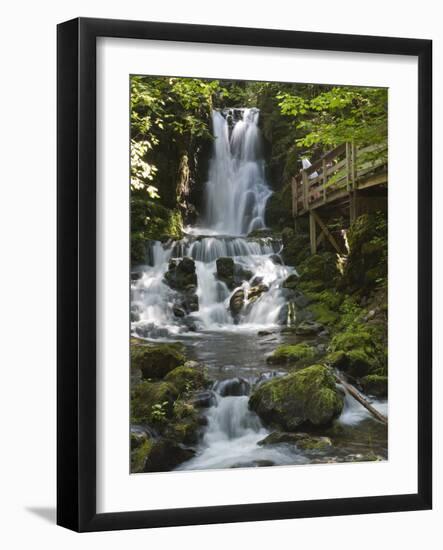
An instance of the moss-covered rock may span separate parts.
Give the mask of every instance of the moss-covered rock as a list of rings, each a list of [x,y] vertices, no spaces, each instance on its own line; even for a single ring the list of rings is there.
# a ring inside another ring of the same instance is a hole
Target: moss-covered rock
[[[315,355],[315,349],[311,346],[305,343],[299,343],[301,344],[287,345],[280,345],[271,355],[267,357],[267,362],[270,364],[286,364],[295,363],[300,360],[305,359],[312,359]]]
[[[272,432],[269,436],[258,442],[258,446],[263,446],[287,444],[292,444],[303,450],[322,450],[331,446],[332,446],[332,442],[330,438],[322,436],[314,436],[303,433],[279,432]]]
[[[295,272],[287,277],[283,283],[283,288],[294,290],[298,287],[299,277]]]
[[[278,426],[286,430],[293,431],[303,425],[320,426],[327,425],[340,414],[343,407],[343,398],[337,389],[333,375],[328,368],[322,365],[314,365],[290,374],[284,377],[264,383],[254,391],[249,401],[250,408],[256,412],[265,423]]]
[[[172,370],[185,363],[186,359],[182,352],[183,348],[180,344],[165,344],[147,345],[131,344],[131,365],[132,369],[140,369],[143,379],[161,379]]]
[[[337,264],[336,255],[329,252],[325,252],[321,254],[310,255],[297,267],[300,277],[299,288],[306,292],[317,292],[333,287],[339,275]]]
[[[309,242],[309,238],[307,234],[293,231],[295,230],[290,227],[285,227],[282,232],[282,239],[283,245],[282,256],[285,264],[288,265],[298,267],[303,261],[307,259],[310,253]]]
[[[342,287],[350,287],[361,293],[377,286],[386,285],[387,277],[387,214],[382,212],[360,215],[351,226],[347,234],[349,253],[345,263],[343,277],[341,283]]]
[[[173,405],[179,394],[178,390],[171,383],[162,381],[158,382],[152,382],[144,381],[132,388],[131,397],[131,421],[135,424],[154,426],[161,426],[167,422],[168,418],[171,418],[173,411]]]
[[[137,448],[131,449],[131,473],[138,473],[143,472],[148,458],[152,448],[152,440],[147,440],[142,443]]]
[[[337,368],[356,378],[360,378],[366,376],[374,366],[375,360],[370,358],[370,356],[360,349],[356,349],[345,352],[343,351],[338,351],[330,353],[325,357],[325,362],[335,368]]]
[[[172,417],[164,432],[168,438],[178,443],[182,443],[190,445],[196,444],[199,440],[202,424],[201,419],[205,417],[201,417],[197,409],[190,400],[179,398],[174,404]]]
[[[204,389],[208,386],[209,381],[203,368],[198,366],[197,367],[184,365],[174,369],[167,374],[164,380],[173,384],[180,393],[188,393],[192,391]]]
[[[195,454],[194,450],[172,439],[161,437],[154,441],[145,462],[144,472],[159,472],[170,471],[172,470],[182,463],[192,458]]]
[[[386,397],[388,392],[388,380],[387,376],[374,374],[363,377],[360,381],[360,383],[364,392],[371,395],[378,397]]]

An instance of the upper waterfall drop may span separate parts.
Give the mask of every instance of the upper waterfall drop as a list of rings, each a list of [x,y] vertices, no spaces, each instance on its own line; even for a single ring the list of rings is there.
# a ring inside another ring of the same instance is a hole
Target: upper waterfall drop
[[[212,116],[214,147],[209,169],[209,175],[206,185],[206,209],[205,224],[212,232],[220,234],[242,236],[256,229],[265,228],[265,209],[267,201],[272,193],[265,179],[265,166],[261,151],[261,135],[258,125],[260,111],[256,108],[244,108],[240,109],[225,109],[221,111],[214,110]]]

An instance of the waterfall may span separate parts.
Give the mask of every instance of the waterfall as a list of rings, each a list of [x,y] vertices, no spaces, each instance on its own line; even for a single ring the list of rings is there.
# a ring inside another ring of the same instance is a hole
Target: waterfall
[[[219,234],[232,235],[244,235],[254,230],[265,228],[264,218],[266,203],[271,194],[265,179],[264,161],[261,155],[261,138],[258,126],[259,109],[227,109],[223,111],[213,111],[212,118],[214,138],[214,150],[209,169],[209,176],[206,186],[206,226]]]
[[[140,267],[143,276],[133,279],[131,287],[131,303],[132,331],[140,337],[157,338],[211,330],[247,330],[273,326],[281,323],[281,311],[286,303],[282,283],[295,268],[282,265],[280,254],[282,247],[281,240],[269,237],[247,238],[247,234],[254,230],[265,228],[265,207],[271,191],[266,181],[259,126],[259,109],[253,108],[215,110],[212,115],[214,144],[205,190],[206,208],[199,225],[185,229],[187,234],[181,241],[166,243],[152,242],[149,249],[149,265]],[[179,293],[168,286],[165,277],[170,259],[180,260],[185,257],[194,259],[197,281],[198,310],[185,313],[176,307],[180,299]],[[233,288],[217,277],[217,258],[233,258],[236,272],[246,274]],[[231,296],[241,288],[244,293],[244,306],[240,315],[233,315],[230,309]],[[258,284],[265,290],[259,297],[251,297]]]

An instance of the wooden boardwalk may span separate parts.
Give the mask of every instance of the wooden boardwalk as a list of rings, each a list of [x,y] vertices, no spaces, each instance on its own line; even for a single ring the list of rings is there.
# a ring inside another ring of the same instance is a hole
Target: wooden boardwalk
[[[336,251],[341,254],[342,250],[322,219],[323,212],[329,211],[339,208],[348,208],[350,223],[359,215],[362,202],[367,204],[370,199],[377,198],[377,188],[382,189],[385,195],[388,181],[388,166],[387,143],[383,143],[359,149],[350,143],[345,143],[327,153],[308,168],[302,170],[291,180],[292,200],[292,211],[295,219],[309,215],[310,229],[311,252],[316,253],[318,244],[326,237]],[[317,228],[321,229],[317,236]]]

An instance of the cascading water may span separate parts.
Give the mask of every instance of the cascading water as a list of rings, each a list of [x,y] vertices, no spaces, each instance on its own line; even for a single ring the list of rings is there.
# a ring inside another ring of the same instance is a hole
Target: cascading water
[[[295,447],[281,446],[271,448],[258,445],[269,433],[262,425],[258,417],[248,409],[248,393],[254,384],[267,377],[282,374],[277,372],[270,373],[265,358],[266,353],[274,349],[278,338],[273,332],[277,325],[286,324],[288,306],[283,282],[296,269],[283,264],[280,254],[282,245],[279,239],[267,237],[247,237],[248,233],[265,228],[265,207],[271,192],[266,182],[259,127],[259,111],[255,109],[227,109],[213,112],[214,149],[205,190],[206,210],[198,226],[186,228],[186,237],[179,241],[166,243],[152,242],[147,253],[147,264],[133,270],[131,289],[131,330],[134,335],[148,339],[167,340],[181,338],[188,343],[190,355],[205,364],[211,371],[211,378],[218,380],[214,387],[215,405],[207,410],[207,427],[196,457],[181,465],[178,469],[198,469],[309,463],[309,459]],[[167,276],[185,258],[191,258],[194,271],[183,288],[177,288]],[[344,426],[353,426],[368,416],[346,397],[346,406],[341,419]],[[229,284],[219,276],[217,262],[220,258],[233,260],[234,284]],[[230,302],[238,292],[242,297],[241,312],[235,315]],[[269,336],[258,340],[258,329]],[[239,376],[249,377],[238,384]]]
[[[261,156],[261,147],[260,132],[258,127],[259,113],[258,109],[229,109],[221,112],[214,111],[212,117],[214,137],[214,152],[210,163],[209,176],[206,186],[206,211],[205,218],[207,226],[219,234],[232,235],[244,235],[254,230],[265,228],[264,216],[266,204],[271,192],[266,182],[264,162]]]
[[[149,266],[144,266],[142,277],[134,281],[132,287],[133,331],[140,336],[154,338],[182,333],[210,330],[254,329],[275,326],[281,319],[281,311],[285,303],[281,284],[294,269],[283,265],[278,255],[281,250],[281,242],[277,239],[244,237],[251,231],[265,228],[265,207],[271,191],[265,180],[264,160],[261,155],[261,137],[258,125],[259,109],[246,109],[230,109],[212,112],[214,146],[206,189],[206,209],[200,225],[187,228],[188,237],[178,242],[166,244],[152,243],[149,253]],[[165,283],[164,278],[170,258],[190,257],[196,262],[198,309],[187,316],[186,322],[174,315],[174,292]],[[236,269],[251,274],[238,284],[245,291],[245,306],[241,316],[234,318],[229,308],[229,301],[235,289],[229,289],[225,283],[217,278],[216,260],[224,257],[233,258]],[[266,286],[266,291],[258,300],[247,302],[248,291],[258,283]]]

